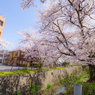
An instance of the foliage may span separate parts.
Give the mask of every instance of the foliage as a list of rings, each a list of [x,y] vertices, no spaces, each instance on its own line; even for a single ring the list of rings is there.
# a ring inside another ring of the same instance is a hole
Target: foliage
[[[81,77],[80,75],[81,80],[80,80],[75,83],[83,85],[82,86],[82,94],[85,95],[94,95],[95,91],[95,81],[91,83],[89,82],[83,82],[83,79],[88,78],[90,77],[87,75],[85,74],[87,74],[86,70],[82,72]],[[73,95],[73,93],[74,91],[73,92],[74,88],[73,90],[74,87],[73,87],[67,92],[68,94],[67,95]],[[85,75],[86,75],[86,76],[85,77]],[[71,93],[72,93],[72,94],[71,94]]]
[[[69,77],[69,75],[65,76],[61,76],[63,77],[63,79],[62,81],[60,76],[58,76],[58,77],[60,81],[60,83],[64,85],[67,91],[68,91],[68,89],[70,85],[73,86],[77,80],[79,80],[79,78],[77,78],[77,76],[73,74],[72,73]]]
[[[87,67],[83,70],[87,70],[85,71],[89,72],[89,66],[85,66]]]
[[[0,77],[12,76],[16,76],[21,75],[33,73],[37,72],[39,70],[27,70],[23,69],[23,70],[12,71],[0,72]],[[57,68],[52,68],[51,70],[58,69],[71,68],[73,67],[59,67]],[[51,69],[41,69],[44,71],[48,71]],[[77,66],[72,66],[75,67]]]
[[[49,1],[45,3],[43,7],[45,8],[41,9],[38,9],[36,10],[38,19],[37,18],[38,31],[36,31],[33,29],[29,30],[29,33],[25,31],[26,32],[22,31],[21,32],[20,34],[24,36],[24,39],[21,39],[21,43],[27,43],[29,44],[22,49],[25,51],[25,56],[30,56],[31,58],[35,58],[34,57],[39,59],[39,63],[40,61],[44,61],[44,65],[48,64],[46,65],[52,64],[58,60],[58,58],[62,57],[65,61],[71,60],[76,64],[83,64],[81,63],[90,64],[95,64],[95,60],[94,55],[95,51],[94,46],[95,48],[95,34],[94,29],[95,23],[93,23],[95,20],[94,18],[95,14],[94,12],[95,8],[95,1],[93,0],[70,0],[47,0]],[[22,2],[25,6],[23,7],[27,7],[27,4],[32,4],[33,6],[33,1],[27,0],[21,0],[24,2]],[[49,61],[49,62],[46,61],[50,60]],[[41,0],[43,1],[45,0]]]
[[[35,64],[39,66],[40,65],[37,61]]]
[[[43,67],[43,63],[39,63],[37,61],[34,65],[35,68],[42,68]]]
[[[95,85],[92,83],[84,83],[83,86],[83,94],[86,95],[92,95],[93,94],[94,95],[95,91]]]
[[[50,85],[47,85],[47,89],[49,90],[50,89]]]
[[[83,85],[83,81],[84,78],[88,78],[89,77],[84,75],[88,73],[84,70],[81,75],[77,78],[75,74],[74,76],[74,73],[69,76],[68,75],[66,79],[66,75],[65,77],[63,76],[62,75],[63,79],[61,81],[61,77],[59,75],[58,77],[60,81],[60,83],[64,85],[66,88],[66,92],[64,92],[64,95],[66,94],[67,95],[73,95],[74,90],[73,92],[74,88],[73,90],[74,87],[74,84],[80,84],[84,86],[83,87],[86,85]],[[82,93],[85,95],[87,94]],[[71,85],[70,89],[69,87]],[[69,89],[68,89],[68,88],[69,88]]]
[[[33,89],[32,87],[31,92],[35,95],[36,95],[36,89],[35,88],[39,89],[39,85],[34,85],[33,83]],[[47,90],[51,89],[50,88],[50,85],[47,85]],[[20,95],[20,91],[17,91],[17,95]],[[27,90],[29,91],[30,89],[28,86]]]
[[[71,62],[62,62],[63,66],[65,66],[65,67],[71,64],[69,63]]]
[[[30,8],[30,6],[34,6],[34,0],[22,0],[22,1],[21,5],[22,9]],[[47,0],[40,0],[41,3],[43,3]]]
[[[84,92],[82,93],[83,95],[92,95],[92,94],[94,95],[93,93],[95,93],[95,82],[92,83],[85,83],[83,81],[84,78],[86,78],[88,76],[84,77],[85,74],[87,74],[86,70],[83,71],[82,74],[79,76],[79,78],[76,78],[76,75],[74,75],[74,73],[67,77],[67,78],[63,76],[63,79],[62,80],[60,80],[61,79],[61,76],[58,76],[59,79],[61,84],[62,84],[66,86],[65,84],[66,84],[66,80],[68,84],[70,85],[70,84],[73,85],[70,87],[70,89],[68,89],[68,87],[67,87],[67,91],[66,92],[64,92],[64,95],[73,95],[73,93],[74,91],[73,91],[74,89],[73,88],[74,88],[74,84],[78,83],[78,84],[81,84],[83,87],[82,87],[82,91]],[[33,85],[33,89],[31,90],[32,91],[32,93],[36,93],[35,89],[34,89],[35,88],[35,85]],[[50,85],[47,85],[47,87],[46,88],[49,90],[51,86]],[[29,88],[27,90],[30,90]],[[71,83],[69,84],[69,83]],[[39,86],[38,87],[39,88]],[[53,93],[51,92],[51,93]],[[82,79],[81,79],[82,78]],[[80,79],[81,79],[81,80]],[[82,81],[81,81],[82,80]],[[37,87],[37,86],[36,86]],[[36,95],[36,94],[35,94]]]
[[[36,68],[39,67],[40,64],[37,62],[35,63],[34,64],[35,69]]]
[[[17,95],[20,95],[20,91],[17,91]]]
[[[23,67],[27,67],[29,65],[25,64],[22,64]]]
[[[25,70],[28,70],[28,67],[25,67]]]
[[[39,63],[39,68],[42,68],[43,67],[43,63]]]
[[[36,89],[35,88],[39,89],[39,85],[34,85],[33,83],[33,89],[31,89],[31,92],[35,95],[36,95]],[[17,91],[17,95],[20,95],[20,91]],[[29,91],[30,89],[28,86],[27,90]]]
[[[7,45],[14,47],[14,45],[13,44],[9,42],[4,39],[0,39],[0,46],[1,50],[6,50],[7,49]]]

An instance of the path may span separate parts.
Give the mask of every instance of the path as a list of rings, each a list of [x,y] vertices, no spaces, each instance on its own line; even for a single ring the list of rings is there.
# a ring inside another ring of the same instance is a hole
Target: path
[[[10,71],[12,66],[5,65],[1,63],[0,64],[0,71]],[[13,66],[12,71],[14,71],[18,70],[18,67],[17,66]],[[19,67],[19,70],[24,69],[24,67]],[[32,69],[36,69],[37,68],[32,68]],[[30,67],[27,69],[31,69]]]
[[[10,71],[12,66],[5,65],[1,63],[0,64],[0,71],[4,72],[5,71]],[[18,70],[18,67],[17,66],[13,66],[12,71],[14,71]],[[19,67],[19,70],[24,69],[24,67]],[[49,68],[43,67],[41,68],[43,69],[47,69]],[[31,69],[31,66],[30,68],[29,66],[28,70]],[[33,69],[38,69],[36,68],[32,68]]]

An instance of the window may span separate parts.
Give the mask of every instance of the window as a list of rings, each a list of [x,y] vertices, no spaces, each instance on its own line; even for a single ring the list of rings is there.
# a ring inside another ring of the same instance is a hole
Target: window
[[[19,55],[17,54],[19,53],[15,53],[15,56]]]
[[[20,55],[21,57],[21,53],[20,51]]]
[[[3,23],[4,22],[0,21],[0,26],[3,26]]]
[[[12,56],[13,58],[13,54],[12,52]]]

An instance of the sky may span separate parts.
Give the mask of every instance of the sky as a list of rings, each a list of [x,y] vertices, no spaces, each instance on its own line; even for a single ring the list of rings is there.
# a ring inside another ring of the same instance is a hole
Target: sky
[[[8,41],[14,45],[16,47],[18,46],[20,41],[19,39],[24,39],[22,38],[24,37],[16,32],[20,32],[22,30],[24,31],[35,25],[36,25],[35,21],[37,18],[35,9],[37,8],[35,7],[30,7],[29,9],[23,10],[22,9],[20,3],[23,1],[21,0],[0,0],[0,15],[1,15],[6,19],[5,22],[2,35],[1,39],[4,39]],[[40,2],[40,0],[35,0],[35,2],[34,2],[37,6],[39,8],[43,8],[43,6]],[[11,51],[11,50],[16,49],[11,46],[6,47]]]

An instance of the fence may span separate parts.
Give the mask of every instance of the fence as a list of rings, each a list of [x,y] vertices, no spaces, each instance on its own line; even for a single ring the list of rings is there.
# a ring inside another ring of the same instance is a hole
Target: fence
[[[78,84],[74,84],[74,95],[82,95],[82,85]]]

